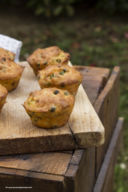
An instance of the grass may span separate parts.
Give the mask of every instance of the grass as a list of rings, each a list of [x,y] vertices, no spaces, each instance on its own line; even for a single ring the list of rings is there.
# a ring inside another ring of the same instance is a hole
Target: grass
[[[81,14],[72,18],[64,18],[53,20],[46,20],[42,18],[35,18],[30,15],[25,14],[20,11],[15,12],[9,11],[8,14],[1,10],[0,25],[0,32],[11,36],[16,38],[22,40],[24,44],[23,48],[21,52],[21,60],[23,60],[34,50],[39,47],[46,47],[52,45],[57,45],[66,51],[69,51],[71,54],[71,60],[73,64],[78,65],[87,65],[92,66],[107,67],[112,68],[118,64],[121,68],[121,88],[120,111],[120,116],[123,116],[125,119],[124,134],[124,145],[121,154],[119,155],[117,164],[115,168],[115,177],[114,192],[124,192],[128,191],[128,183],[127,185],[128,177],[128,129],[127,131],[128,123],[128,25],[125,17],[120,17],[109,18],[102,16],[97,16],[93,14]]]

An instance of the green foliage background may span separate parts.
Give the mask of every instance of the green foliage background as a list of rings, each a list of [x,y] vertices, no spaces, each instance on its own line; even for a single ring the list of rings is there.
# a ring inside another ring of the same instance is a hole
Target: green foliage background
[[[17,0],[1,0],[1,3],[15,6],[22,5],[27,8],[31,10],[35,15],[43,15],[47,17],[58,16],[63,14],[64,15],[72,16],[73,15],[78,4],[81,4],[79,3],[86,5],[90,7],[95,7],[103,12],[105,11],[106,12],[112,14],[116,12],[121,12],[123,13],[128,11],[128,0],[26,0],[19,1]]]

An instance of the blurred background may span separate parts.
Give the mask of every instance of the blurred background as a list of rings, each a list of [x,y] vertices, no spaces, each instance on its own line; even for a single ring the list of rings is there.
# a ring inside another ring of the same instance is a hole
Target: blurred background
[[[74,65],[84,65],[100,67],[107,67],[112,68],[117,65],[121,66],[121,88],[120,111],[120,116],[124,116],[125,118],[124,141],[123,148],[119,156],[115,169],[115,177],[114,192],[128,192],[128,115],[128,0],[56,0],[24,0],[20,1],[16,0],[1,0],[0,7],[0,33],[16,38],[23,41],[23,47],[21,53],[21,60],[25,60],[28,55],[38,47],[45,47],[53,45],[57,45],[61,48],[71,53],[71,60]]]

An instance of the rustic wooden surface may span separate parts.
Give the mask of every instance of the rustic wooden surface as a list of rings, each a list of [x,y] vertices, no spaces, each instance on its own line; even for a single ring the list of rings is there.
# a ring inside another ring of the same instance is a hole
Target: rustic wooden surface
[[[31,91],[39,89],[39,85],[33,72],[27,62],[20,63],[25,66],[24,72],[19,85],[17,89],[9,94],[7,99],[7,103],[3,109],[0,118],[0,131],[1,135],[0,140],[0,154],[4,155],[20,153],[28,153],[39,152],[56,151],[69,150],[79,148],[83,148],[91,146],[98,146],[104,143],[104,128],[98,116],[92,106],[85,92],[81,85],[76,96],[76,100],[73,111],[70,117],[69,122],[65,126],[61,128],[51,129],[41,129],[33,126],[29,117],[25,111],[22,105],[28,96]],[[11,147],[8,151],[8,144]]]
[[[76,100],[74,108],[69,120],[69,125],[72,131],[73,135],[73,136],[78,147],[79,148],[83,148],[93,146],[98,146],[103,144],[104,142],[104,128],[100,120],[87,96],[81,84],[76,95]]]
[[[113,185],[114,171],[114,167],[117,155],[119,149],[120,141],[122,134],[123,122],[123,118],[119,118],[115,129],[110,143],[106,154],[105,157],[104,163],[103,163],[99,174],[95,185],[94,190],[93,192],[112,192],[113,190]]]
[[[67,191],[76,192],[86,192],[91,192],[93,186],[95,181],[95,159],[97,154],[95,154],[95,147],[84,150],[75,150],[75,152],[70,151],[61,153],[46,153],[26,155],[8,156],[3,156],[0,160],[0,184],[1,188],[5,189],[5,185],[10,185],[12,186],[17,184],[17,186],[32,186],[32,191],[40,192],[38,191],[53,192]],[[105,84],[105,88],[107,85],[106,83],[110,73],[111,72],[107,69],[85,67],[77,67],[84,75],[83,84],[93,105],[102,93],[102,90]],[[17,167],[12,160],[16,161]],[[27,170],[26,167],[30,167]],[[17,192],[20,190],[14,190]],[[43,163],[40,162],[43,161]]]
[[[67,167],[69,163],[72,156],[72,154],[68,153],[53,153],[51,156],[51,153],[45,153],[41,154],[41,153],[39,154],[31,154],[21,155],[9,156],[5,158],[5,156],[1,156],[0,159],[0,167],[5,167],[17,169],[20,169],[29,171],[30,170],[32,171],[54,174],[58,175],[56,174],[64,175],[67,169]],[[58,160],[58,161],[55,160],[59,159]],[[31,163],[30,161],[31,159]]]
[[[32,192],[43,192],[41,191],[50,192],[59,192],[63,190],[64,177],[63,176],[53,175],[42,173],[27,171],[21,170],[0,168],[0,173],[1,171],[0,178],[0,188],[2,192],[6,192],[11,190],[13,189],[7,189],[7,187],[31,187],[29,190]],[[12,190],[18,192],[19,192],[19,189],[17,188],[15,189]],[[24,192],[27,189],[20,189],[20,191]]]
[[[96,175],[97,173],[97,176],[99,171],[107,149],[114,129],[117,121],[118,115],[118,111],[119,93],[119,83],[120,73],[120,69],[119,67],[115,67],[112,71],[112,72],[108,81],[102,92],[97,99],[94,105],[95,108],[105,128],[105,142],[103,146],[97,148],[96,151]]]

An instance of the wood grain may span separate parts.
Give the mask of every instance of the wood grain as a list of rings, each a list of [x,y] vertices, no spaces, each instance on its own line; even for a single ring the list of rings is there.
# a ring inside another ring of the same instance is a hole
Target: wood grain
[[[46,173],[64,175],[67,169],[67,167],[69,163],[72,156],[72,154],[60,153],[52,153],[54,154],[48,153],[45,153],[41,154],[30,154],[22,155],[8,156],[4,156],[0,157],[0,167],[4,167],[16,169],[26,170],[30,171]]]
[[[89,99],[93,105],[98,96],[101,91],[106,83],[108,78],[110,74],[110,70],[106,68],[91,67],[85,66],[87,67],[83,66],[75,66],[76,69],[80,71],[83,76],[83,82],[82,84],[84,88],[85,89]]]
[[[0,188],[2,192],[6,192],[12,189],[6,189],[6,187],[16,186],[17,187],[31,187],[31,189],[27,189],[33,192],[39,192],[43,191],[48,192],[57,192],[62,191],[63,187],[64,177],[62,176],[45,174],[43,173],[38,173],[22,170],[10,169],[6,168],[0,168]],[[19,189],[12,190],[18,192],[19,190]],[[25,189],[20,189],[20,192],[21,191],[25,191]]]
[[[118,151],[119,151],[120,140],[122,135],[123,123],[123,118],[119,118],[117,122],[116,127],[115,129],[110,143],[108,149],[103,163],[99,174],[94,188],[93,192],[112,192],[113,190],[113,185],[114,167]]]
[[[66,192],[82,192],[86,191],[87,192],[91,192],[94,184],[95,174],[94,176],[95,170],[95,162],[94,164],[95,156],[95,148],[89,148],[84,151],[82,150],[78,150],[75,155],[75,159],[74,156],[71,161],[68,169],[65,175],[65,188]],[[82,157],[82,158],[79,157],[83,156]]]
[[[104,129],[103,127],[86,94],[81,85],[76,98],[75,105],[68,124],[68,123],[63,127],[55,129],[40,129],[33,126],[31,122],[22,105],[28,96],[30,92],[39,89],[39,86],[37,80],[28,64],[25,62],[21,64],[25,66],[24,74],[17,89],[9,94],[7,101],[7,103],[2,111],[0,118],[0,155],[12,154],[21,153],[30,153],[51,151],[68,150],[79,148],[85,148],[89,146],[97,146],[102,144],[104,140]],[[8,146],[11,148],[8,151]]]
[[[76,96],[76,100],[73,112],[70,117],[69,122],[70,127],[75,138],[75,140],[79,148],[83,148],[93,146],[98,146],[104,143],[104,128],[100,120],[87,96],[82,86],[80,85]]]

